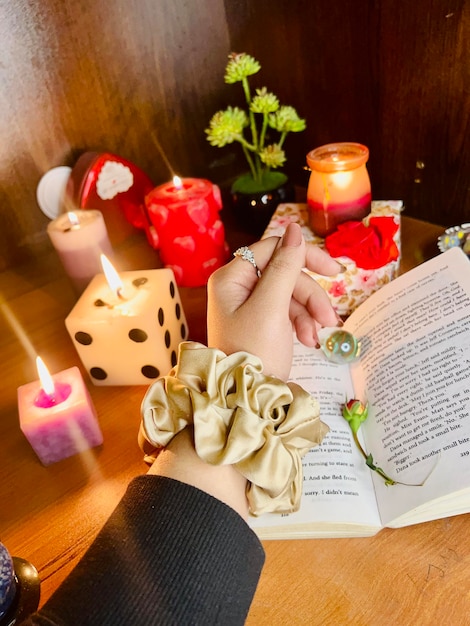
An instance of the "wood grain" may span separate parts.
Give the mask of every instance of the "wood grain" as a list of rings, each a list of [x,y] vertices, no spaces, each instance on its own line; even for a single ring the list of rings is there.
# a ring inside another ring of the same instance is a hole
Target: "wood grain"
[[[135,162],[158,184],[170,178],[170,168],[183,176],[208,174],[210,160],[221,157],[208,145],[203,131],[220,100],[220,91],[224,86],[221,79],[229,50],[228,35],[222,2],[212,0],[210,10],[204,1],[172,0],[118,0],[111,4],[87,0],[71,3],[54,0],[20,0],[14,3],[0,0],[0,37],[3,43],[0,59],[0,95],[3,113],[0,124],[2,134],[0,244],[0,270],[49,247],[45,232],[47,221],[37,206],[35,194],[40,177],[50,168],[60,165],[73,166],[80,154],[87,151],[109,151]]]
[[[351,3],[346,0],[317,2],[281,0],[277,2],[242,0],[236,3],[227,2],[228,21],[231,26],[232,47],[237,50],[248,50],[262,62],[262,82],[273,88],[285,102],[292,103],[307,120],[307,131],[296,137],[288,137],[287,144],[295,150],[295,159],[289,158],[289,170],[300,178],[306,152],[319,145],[334,141],[359,141],[370,147],[369,170],[375,199],[402,199],[410,215],[443,225],[458,224],[470,218],[470,196],[467,181],[470,174],[470,115],[469,66],[470,2],[455,0],[444,5],[439,0],[417,1],[411,5],[405,0],[379,2],[367,1]]]
[[[470,108],[470,0],[395,0],[350,2],[346,0],[256,0],[117,0],[110,5],[102,0],[80,0],[71,4],[62,0],[0,0],[0,88],[2,149],[0,153],[0,270],[51,250],[45,231],[47,220],[37,206],[35,194],[41,175],[58,164],[72,166],[84,151],[111,151],[132,161],[147,172],[156,185],[170,178],[170,168],[182,175],[202,176],[223,184],[245,167],[235,146],[219,150],[208,145],[203,132],[214,111],[243,99],[238,85],[224,85],[223,73],[229,51],[249,51],[259,59],[263,68],[255,80],[279,94],[281,101],[294,105],[307,121],[307,131],[287,138],[288,172],[297,184],[306,187],[305,154],[325,141],[358,140],[370,147],[369,169],[375,199],[403,199],[408,215],[448,226],[470,221],[470,153],[469,130]]]

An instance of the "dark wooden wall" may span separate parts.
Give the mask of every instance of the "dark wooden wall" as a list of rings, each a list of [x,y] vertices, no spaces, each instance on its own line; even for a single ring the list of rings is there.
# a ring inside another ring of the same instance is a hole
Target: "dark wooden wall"
[[[204,129],[214,111],[239,99],[239,85],[224,85],[223,73],[229,51],[246,51],[258,58],[263,67],[257,78],[307,119],[307,131],[287,139],[288,172],[298,184],[307,186],[308,173],[303,170],[307,151],[325,142],[350,140],[365,143],[370,149],[369,170],[375,199],[404,199],[407,214],[448,226],[470,220],[470,49],[470,0],[241,0],[14,0],[0,0],[0,269],[29,258],[50,246],[44,231],[48,221],[36,205],[36,188],[41,175],[56,165],[73,165],[80,154],[90,149],[117,153],[141,166],[157,184],[170,179],[168,164],[183,176],[203,176],[222,184],[244,167],[235,149],[214,149],[205,141]]]

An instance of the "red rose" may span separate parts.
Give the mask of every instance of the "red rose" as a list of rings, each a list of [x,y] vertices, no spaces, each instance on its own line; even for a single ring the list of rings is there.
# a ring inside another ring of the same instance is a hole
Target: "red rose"
[[[345,256],[354,261],[359,268],[366,269],[375,269],[383,266],[399,258],[399,250],[393,238],[399,227],[392,216],[389,217],[370,217],[368,225],[360,221],[351,221],[340,224],[335,232],[325,238],[325,246],[330,255],[334,258]]]

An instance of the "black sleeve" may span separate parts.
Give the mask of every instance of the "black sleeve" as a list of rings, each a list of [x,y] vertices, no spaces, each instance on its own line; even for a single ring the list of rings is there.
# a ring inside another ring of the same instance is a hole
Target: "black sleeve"
[[[133,480],[123,498],[81,561],[39,612],[24,622],[24,626],[114,626],[175,624],[174,625],[244,624],[264,562],[264,551],[257,537],[240,516],[228,506],[198,489],[171,479],[154,476],[142,476]]]

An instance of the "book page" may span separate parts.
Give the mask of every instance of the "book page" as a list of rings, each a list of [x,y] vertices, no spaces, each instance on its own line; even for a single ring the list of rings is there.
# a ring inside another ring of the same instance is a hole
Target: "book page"
[[[341,407],[344,403],[346,396],[350,397],[353,392],[349,369],[348,365],[338,365],[328,361],[321,351],[306,347],[297,341],[294,345],[294,356],[290,378],[313,395],[320,402],[321,418],[330,428],[321,445],[311,449],[303,459],[304,485],[301,507],[298,512],[287,515],[264,515],[258,518],[251,524],[254,528],[284,525],[327,525],[330,530],[325,530],[325,536],[329,534],[344,534],[337,529],[345,524],[374,527],[374,534],[381,526],[370,471],[365,465],[353,442],[348,424],[341,415]],[[356,530],[352,535],[362,534]]]
[[[361,368],[352,367],[352,376],[361,393],[365,386],[371,409],[369,418],[362,428],[367,452],[372,453],[376,464],[395,480],[409,484],[426,483],[418,487],[398,485],[386,487],[382,479],[373,472],[377,498],[383,524],[394,525],[394,520],[411,510],[430,501],[470,488],[470,263],[461,250],[455,247],[397,279],[370,298],[347,320],[346,327],[358,338],[362,338]],[[456,510],[451,508],[426,511],[427,518],[462,512],[459,507],[469,508],[467,495],[465,505],[457,499]]]

